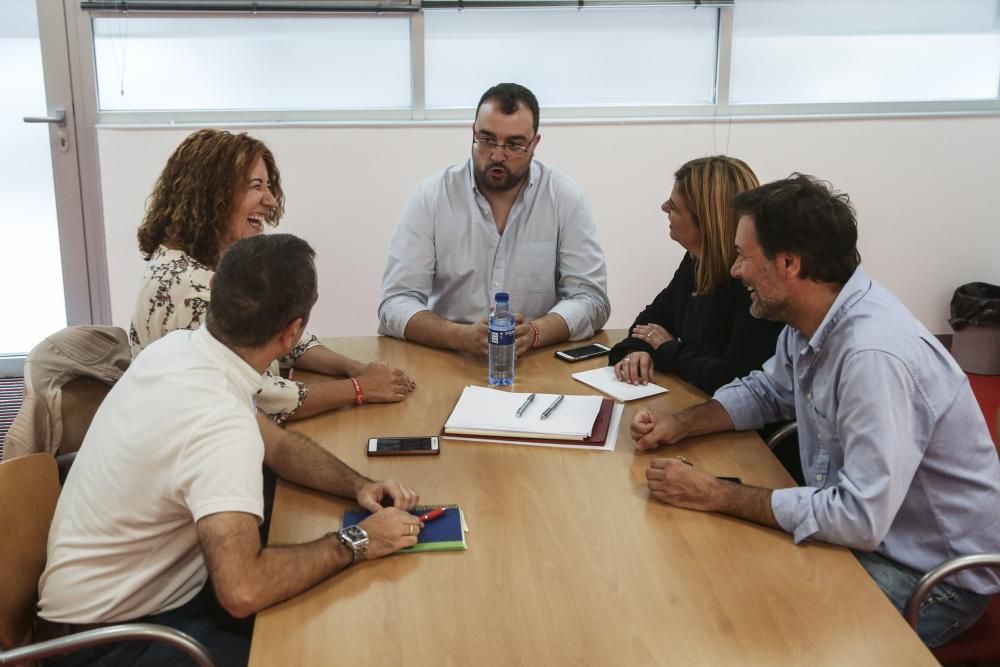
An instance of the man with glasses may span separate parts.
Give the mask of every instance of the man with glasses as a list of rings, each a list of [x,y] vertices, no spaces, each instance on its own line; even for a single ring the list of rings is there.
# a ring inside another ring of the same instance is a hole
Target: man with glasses
[[[405,206],[396,232],[390,243],[379,308],[379,333],[434,346],[487,357],[487,317],[495,292],[508,292],[516,318],[516,353],[570,339],[589,338],[605,324],[609,314],[604,257],[586,196],[577,184],[532,158],[540,139],[538,102],[530,90],[517,84],[503,83],[486,90],[479,103],[472,131],[472,157],[423,182]]]

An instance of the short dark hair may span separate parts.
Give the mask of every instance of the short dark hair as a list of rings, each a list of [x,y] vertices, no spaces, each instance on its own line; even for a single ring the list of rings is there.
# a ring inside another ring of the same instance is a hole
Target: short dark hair
[[[778,252],[787,252],[799,255],[801,259],[801,277],[819,282],[831,282],[845,284],[860,264],[861,258],[857,248],[857,223],[854,209],[847,194],[835,191],[830,184],[808,175],[793,173],[789,178],[773,182],[738,194],[733,198],[732,205],[738,216],[746,215],[753,216],[757,240],[767,258],[772,260]]]
[[[207,323],[212,334],[226,345],[240,347],[260,347],[267,343],[292,321],[300,317],[307,321],[317,297],[317,282],[314,262],[315,252],[306,241],[289,234],[270,234],[245,238],[231,245],[220,261],[212,284]]]
[[[500,83],[488,89],[482,96],[476,108],[475,117],[477,117],[480,109],[485,102],[490,101],[496,102],[502,114],[511,115],[516,113],[519,105],[523,105],[531,111],[533,118],[533,133],[537,134],[539,122],[539,106],[535,95],[527,88],[515,83]]]

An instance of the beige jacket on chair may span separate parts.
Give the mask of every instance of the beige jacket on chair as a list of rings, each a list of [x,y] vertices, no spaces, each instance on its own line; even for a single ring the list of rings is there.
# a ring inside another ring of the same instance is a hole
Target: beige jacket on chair
[[[97,407],[109,388],[118,380],[128,367],[130,358],[127,336],[122,328],[108,326],[75,326],[66,328],[46,338],[28,354],[24,367],[24,401],[5,439],[4,460],[37,452],[64,453],[77,449]]]

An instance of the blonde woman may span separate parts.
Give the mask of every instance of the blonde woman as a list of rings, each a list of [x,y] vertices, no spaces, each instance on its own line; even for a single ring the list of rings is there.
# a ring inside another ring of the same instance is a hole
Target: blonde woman
[[[668,286],[635,318],[629,336],[614,346],[608,359],[619,379],[634,384],[645,384],[653,379],[654,370],[675,374],[710,394],[724,384],[759,367],[774,354],[776,339],[783,326],[779,323],[755,319],[750,313],[750,297],[744,286],[729,273],[735,258],[734,240],[738,220],[729,205],[734,194],[759,186],[759,182],[752,170],[741,160],[725,156],[712,156],[689,161],[674,174],[675,182],[669,198],[660,206],[669,219],[669,236],[687,251]]]

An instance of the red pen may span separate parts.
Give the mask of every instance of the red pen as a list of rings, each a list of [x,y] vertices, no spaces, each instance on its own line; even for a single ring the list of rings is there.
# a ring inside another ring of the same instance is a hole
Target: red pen
[[[442,507],[440,508],[436,508],[427,512],[418,518],[423,522],[427,522],[438,518],[444,515],[448,507]]]

